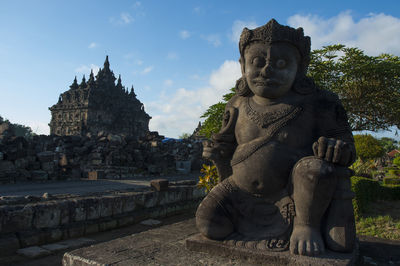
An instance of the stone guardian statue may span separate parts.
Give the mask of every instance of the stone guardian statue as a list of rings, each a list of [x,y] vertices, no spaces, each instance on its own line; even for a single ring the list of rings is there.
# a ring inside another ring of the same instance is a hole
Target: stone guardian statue
[[[197,209],[196,222],[199,231],[208,238],[222,241],[228,244],[252,249],[276,251],[283,251],[289,249],[292,254],[314,256],[324,252],[326,248],[338,252],[352,252],[355,241],[355,229],[350,182],[351,171],[347,167],[355,161],[355,150],[353,136],[347,120],[347,115],[339,99],[334,93],[318,89],[312,80],[305,76],[310,59],[310,38],[304,35],[302,27],[297,29],[280,25],[273,18],[265,25],[252,30],[245,28],[241,35],[239,45],[242,76],[236,83],[236,94],[226,105],[222,128],[219,133],[213,135],[211,141],[204,142],[203,156],[211,160],[217,167],[221,181],[204,199]]]

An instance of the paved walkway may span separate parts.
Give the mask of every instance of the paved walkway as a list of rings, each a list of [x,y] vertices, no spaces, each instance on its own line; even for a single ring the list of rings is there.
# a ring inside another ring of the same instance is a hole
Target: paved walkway
[[[112,180],[108,179],[92,180],[85,179],[66,181],[58,181],[39,183],[21,183],[0,185],[0,196],[25,196],[29,195],[36,196],[41,196],[46,192],[52,195],[65,194],[82,195],[94,193],[116,191],[136,190],[148,188],[152,179],[164,178],[171,181],[188,180],[198,180],[198,173],[192,173],[188,175],[165,176],[157,177],[142,177],[134,179]]]
[[[25,196],[29,195],[36,196],[41,196],[46,192],[53,195],[62,194],[67,194],[82,195],[92,193],[119,190],[128,190],[142,188],[149,186],[150,181],[146,180],[90,180],[80,179],[82,180],[66,181],[61,181],[45,183],[26,183],[8,184],[0,186],[0,196]]]

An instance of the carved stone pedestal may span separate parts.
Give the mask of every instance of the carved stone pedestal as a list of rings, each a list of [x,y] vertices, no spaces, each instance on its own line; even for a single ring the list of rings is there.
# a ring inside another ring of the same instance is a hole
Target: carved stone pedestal
[[[253,250],[246,248],[242,248],[225,244],[220,241],[211,240],[206,238],[200,234],[196,234],[186,240],[186,247],[188,250],[206,253],[220,257],[220,256],[247,261],[251,263],[266,265],[316,265],[320,266],[325,265],[333,265],[337,266],[348,265],[356,265],[359,255],[358,241],[355,248],[352,253],[338,253],[329,251],[322,255],[316,257],[312,257],[296,255],[291,255],[288,251],[280,252],[276,252]]]

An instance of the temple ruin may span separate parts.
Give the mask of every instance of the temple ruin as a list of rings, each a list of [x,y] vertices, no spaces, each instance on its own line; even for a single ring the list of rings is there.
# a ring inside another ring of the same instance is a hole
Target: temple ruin
[[[87,82],[84,75],[80,84],[78,84],[76,77],[69,89],[61,94],[57,103],[49,108],[52,116],[50,123],[50,134],[62,136],[71,135],[86,135],[87,133],[96,134],[100,132],[133,136],[139,138],[145,136],[149,131],[148,125],[151,118],[145,111],[143,105],[136,97],[133,86],[129,93],[122,84],[120,75],[115,85],[116,78],[110,68],[108,56],[106,56],[103,69],[100,69],[95,78],[92,70]]]

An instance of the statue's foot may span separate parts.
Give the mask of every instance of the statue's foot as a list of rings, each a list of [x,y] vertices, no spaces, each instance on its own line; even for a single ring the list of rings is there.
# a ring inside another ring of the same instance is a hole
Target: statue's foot
[[[307,225],[295,225],[290,240],[290,244],[289,248],[291,254],[296,254],[310,256],[314,256],[325,252],[325,248],[324,243],[319,230]]]

